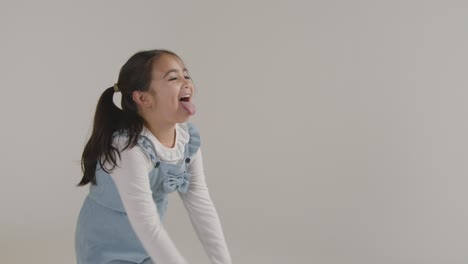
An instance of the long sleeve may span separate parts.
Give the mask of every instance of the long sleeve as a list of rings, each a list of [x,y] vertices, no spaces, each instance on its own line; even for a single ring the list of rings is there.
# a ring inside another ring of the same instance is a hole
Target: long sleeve
[[[188,171],[191,173],[190,183],[186,193],[179,192],[179,195],[189,215],[190,220],[195,232],[202,244],[212,264],[231,264],[232,260],[225,239],[217,211],[210,196],[203,169],[203,163],[201,149],[200,147],[189,165]]]
[[[180,253],[166,231],[161,222],[153,199],[148,176],[148,169],[149,159],[140,147],[135,147],[122,151],[120,163],[118,158],[118,164],[111,173],[111,174],[121,198],[129,220],[131,225],[140,241],[152,260],[156,263],[161,264],[188,264],[186,260]]]

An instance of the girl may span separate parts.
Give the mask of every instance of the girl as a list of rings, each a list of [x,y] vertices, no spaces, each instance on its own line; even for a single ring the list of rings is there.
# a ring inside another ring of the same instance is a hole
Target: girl
[[[168,194],[177,191],[188,213],[192,226],[212,264],[228,264],[232,262],[219,219],[205,180],[199,134],[196,126],[186,120],[197,111],[193,102],[194,84],[180,57],[168,50],[150,50],[136,53],[125,64],[121,69],[117,83],[103,92],[97,105],[92,134],[83,151],[82,162],[83,177],[78,186],[83,186],[90,183],[89,192],[80,211],[75,232],[75,247],[77,263],[104,264],[131,263],[182,264],[189,263],[180,253],[163,226],[164,218],[168,203]],[[113,94],[121,92],[121,103],[119,107],[113,102]]]

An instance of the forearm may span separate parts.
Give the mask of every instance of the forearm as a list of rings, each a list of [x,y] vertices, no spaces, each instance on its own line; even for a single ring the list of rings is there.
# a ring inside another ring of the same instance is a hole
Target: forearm
[[[122,167],[116,167],[111,174],[118,190],[128,217],[129,222],[146,251],[155,263],[166,264],[186,264],[187,262],[178,250],[162,224],[155,204],[152,198],[152,192],[149,183],[148,172],[145,163],[147,161],[143,153],[137,148],[126,150],[121,153],[122,163]]]
[[[212,264],[231,264],[232,262],[223,231],[220,219],[213,201],[210,195],[203,170],[201,151],[199,150],[194,157],[193,162],[190,166],[189,171],[192,175],[191,176],[189,187],[186,193],[179,193],[185,207],[189,215],[190,220],[195,232],[202,244]]]

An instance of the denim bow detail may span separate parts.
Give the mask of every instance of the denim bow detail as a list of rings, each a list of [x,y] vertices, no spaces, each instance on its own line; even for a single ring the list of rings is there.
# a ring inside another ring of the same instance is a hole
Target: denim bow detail
[[[192,175],[188,172],[184,172],[177,175],[171,175],[163,181],[163,189],[165,193],[170,193],[175,191],[176,190],[184,193],[188,190],[189,180],[191,176]]]

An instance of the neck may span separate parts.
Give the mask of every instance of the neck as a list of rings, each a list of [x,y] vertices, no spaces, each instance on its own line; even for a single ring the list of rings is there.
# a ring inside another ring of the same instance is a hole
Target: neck
[[[176,124],[174,123],[147,123],[146,126],[150,131],[158,140],[161,144],[169,148],[173,148],[175,144],[176,132]]]

